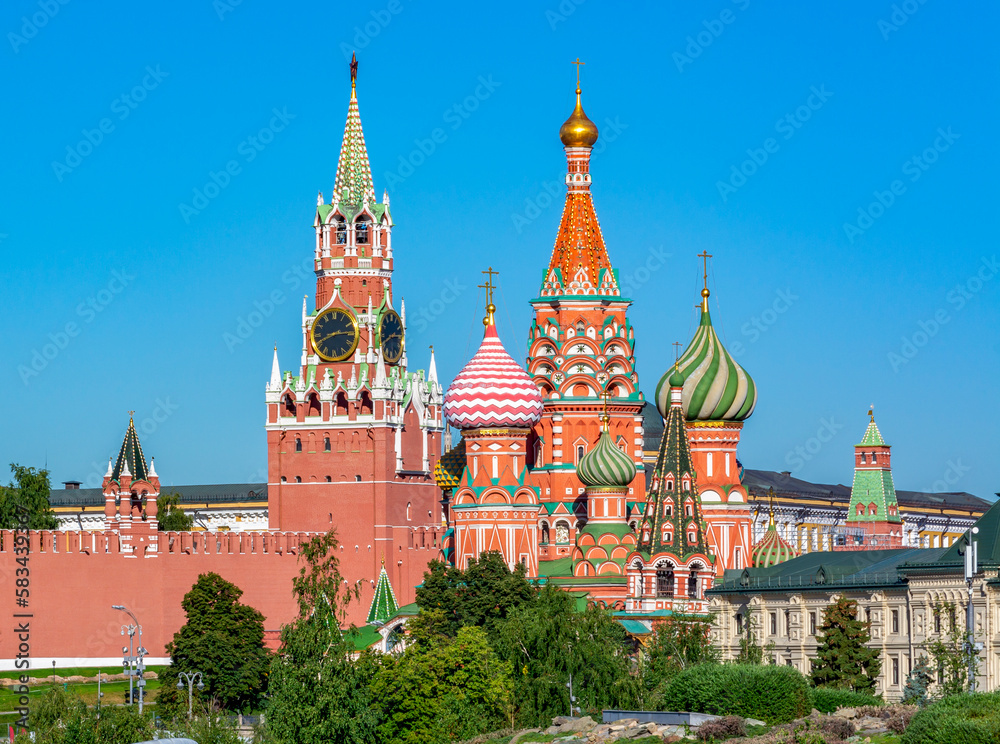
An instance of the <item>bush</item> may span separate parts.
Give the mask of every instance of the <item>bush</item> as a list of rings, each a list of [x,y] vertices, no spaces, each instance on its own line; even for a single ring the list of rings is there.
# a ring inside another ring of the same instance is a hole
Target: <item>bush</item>
[[[845,718],[835,717],[829,717],[823,719],[820,723],[820,727],[822,731],[840,739],[846,739],[855,734],[855,727],[853,723]]]
[[[688,711],[727,716],[732,715],[763,720],[769,724],[789,722],[810,713],[812,702],[807,678],[793,668],[781,666],[729,664],[721,665],[708,664],[692,667],[677,674],[662,689],[662,710]]]
[[[723,740],[738,737],[743,737],[746,733],[746,724],[744,719],[738,716],[724,716],[724,717],[707,722],[701,725],[698,731],[698,738],[705,741]]]
[[[951,744],[958,742],[965,744],[995,744],[1000,738],[1000,692],[954,695],[928,706],[916,713],[902,738],[903,744]]]
[[[822,713],[833,713],[839,708],[869,706],[883,706],[883,701],[879,698],[847,689],[839,688],[818,687],[812,690],[813,706]]]

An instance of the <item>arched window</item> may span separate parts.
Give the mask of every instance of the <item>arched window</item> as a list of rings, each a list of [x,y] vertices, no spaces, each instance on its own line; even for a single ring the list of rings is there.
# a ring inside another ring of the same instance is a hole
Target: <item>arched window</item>
[[[499,479],[499,460],[498,456],[492,456],[492,479]]]
[[[280,482],[282,483],[286,483],[287,481],[286,477],[285,476],[281,476],[280,478]]]
[[[701,569],[701,564],[692,564],[688,581],[687,593],[689,598],[694,599],[700,599],[700,589],[699,572]]]
[[[312,416],[321,416],[321,406],[319,398],[315,393],[309,395],[307,415]]]
[[[578,465],[585,454],[585,447],[582,445],[578,445],[576,451],[576,461]]]
[[[672,505],[668,502],[663,503],[663,516],[668,517],[672,516]]]
[[[347,230],[345,221],[338,217],[336,224],[336,243],[339,245],[345,245],[347,242]]]
[[[683,490],[688,493],[691,489],[691,483],[689,479],[685,478],[683,481]]]
[[[332,481],[332,477],[328,475],[324,478],[327,483],[331,483]]]
[[[295,476],[295,482],[297,483],[301,483],[302,481],[301,476]]]
[[[406,517],[407,521],[411,521],[411,504],[412,503],[408,502],[406,508]]]
[[[866,464],[867,460],[866,459],[866,453],[862,452],[860,454],[860,463],[862,464]]]
[[[345,392],[340,392],[336,397],[335,415],[348,415],[348,400]]]
[[[692,504],[688,503],[685,506],[685,517],[689,517],[693,516],[693,509]]]
[[[877,453],[872,451],[871,456],[871,461],[874,465],[877,461]]]
[[[283,399],[283,415],[288,416],[296,416],[295,402],[290,394],[286,394]]]
[[[373,412],[373,407],[371,395],[366,390],[361,394],[360,407],[360,415],[371,415]]]
[[[331,440],[329,436],[324,436],[324,452],[331,452]]]
[[[656,596],[662,598],[672,598],[674,595],[674,573],[671,566],[662,566],[657,568],[656,573]]]
[[[548,544],[550,539],[550,532],[548,523],[542,521],[541,528],[541,544]]]
[[[542,467],[544,463],[543,452],[543,446],[541,440],[536,440],[534,445],[535,459],[535,467]]]
[[[871,515],[877,515],[878,511],[878,509],[877,505],[873,502],[874,503],[870,503],[868,510],[868,514]]]
[[[370,226],[367,220],[361,217],[356,224],[356,243],[359,245],[368,245],[370,242]]]
[[[865,508],[863,504],[858,504],[856,510],[856,514],[860,516],[860,515],[864,515],[865,511]]]
[[[672,532],[670,527],[666,526],[663,530],[662,537],[662,542],[666,544],[672,543]]]
[[[585,334],[586,328],[585,324],[582,320],[577,322],[575,329],[577,335]]]
[[[298,452],[302,452],[302,445],[301,438],[296,436],[295,441],[295,451]]]
[[[695,544],[697,541],[697,533],[692,531],[693,532],[688,532],[688,540],[689,544]]]
[[[556,542],[560,544],[567,543],[569,542],[569,527],[568,523],[564,521],[561,521],[556,524]]]

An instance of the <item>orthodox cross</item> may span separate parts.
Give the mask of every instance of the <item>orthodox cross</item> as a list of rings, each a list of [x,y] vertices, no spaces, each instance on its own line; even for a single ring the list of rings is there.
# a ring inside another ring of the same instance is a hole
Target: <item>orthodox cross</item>
[[[608,432],[608,426],[610,418],[608,414],[608,402],[610,395],[606,388],[604,389],[600,396],[603,402],[603,412],[601,418],[604,430]]]
[[[675,348],[675,366],[677,365],[676,364],[679,359],[679,354],[681,343],[676,341],[672,343]]]
[[[581,87],[580,86],[580,66],[587,64],[580,61],[579,56],[575,61],[570,63],[576,65],[577,81],[577,88]]]
[[[493,291],[495,288],[495,284],[493,284],[492,279],[494,275],[499,275],[499,272],[494,271],[491,266],[485,271],[480,272],[486,274],[487,278],[484,284],[478,286],[485,289],[487,294],[487,304],[493,304]]]
[[[703,275],[705,287],[707,290],[707,259],[714,257],[710,254],[708,254],[706,249],[702,254],[698,254],[698,257],[703,259]]]

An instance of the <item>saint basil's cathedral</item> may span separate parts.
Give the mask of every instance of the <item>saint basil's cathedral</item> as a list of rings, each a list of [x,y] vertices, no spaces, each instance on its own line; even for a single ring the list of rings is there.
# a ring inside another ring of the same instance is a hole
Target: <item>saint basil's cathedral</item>
[[[76,627],[38,619],[33,637],[35,654],[65,665],[115,660],[118,646],[117,626],[106,608],[124,601],[143,616],[152,663],[163,663],[165,646],[183,622],[180,600],[201,573],[215,571],[244,589],[243,601],[262,611],[270,643],[297,612],[289,590],[300,545],[311,535],[337,529],[340,571],[360,588],[361,603],[349,607],[347,621],[367,627],[373,644],[389,645],[391,625],[399,629],[430,561],[441,560],[463,569],[485,551],[500,553],[510,568],[522,563],[529,577],[556,585],[626,616],[653,618],[674,611],[707,612],[706,593],[725,572],[768,567],[812,550],[891,548],[928,539],[905,523],[892,481],[888,448],[872,419],[855,453],[855,479],[839,532],[779,534],[770,485],[767,530],[757,507],[767,471],[744,471],[736,456],[741,433],[757,402],[757,385],[724,347],[711,323],[706,252],[698,329],[646,402],[635,369],[635,331],[599,225],[591,191],[590,157],[599,129],[584,113],[578,80],[575,109],[558,132],[567,158],[565,205],[549,262],[535,299],[524,367],[504,348],[495,329],[492,267],[484,271],[487,300],[482,345],[444,392],[431,351],[426,371],[410,367],[404,300],[392,290],[396,256],[389,196],[377,202],[357,99],[357,62],[352,60],[348,115],[331,199],[319,193],[313,222],[316,289],[313,308],[303,302],[301,355],[296,370],[281,372],[277,348],[266,389],[267,485],[249,494],[266,493],[266,528],[239,531],[209,526],[187,532],[160,532],[156,523],[160,478],[145,458],[133,422],[93,499],[97,514],[72,506],[72,528],[29,533],[35,585],[60,587],[35,599],[36,617],[59,618],[58,607],[75,606]],[[0,531],[0,585],[13,575],[13,535]],[[986,509],[977,502],[948,524],[960,530]],[[85,491],[72,481],[61,495],[69,505]],[[200,486],[206,508],[228,496]],[[0,657],[14,657],[10,638],[0,638]],[[778,521],[786,516],[779,491]],[[462,435],[452,447],[451,427]]]

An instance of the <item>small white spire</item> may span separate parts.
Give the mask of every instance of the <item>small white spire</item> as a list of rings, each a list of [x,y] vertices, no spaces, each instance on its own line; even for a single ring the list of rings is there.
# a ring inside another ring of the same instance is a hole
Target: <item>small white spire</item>
[[[405,331],[406,325],[406,315],[405,302],[405,298],[401,298],[400,313],[401,320],[403,325]]]
[[[388,210],[390,205],[390,199],[387,190],[384,190],[383,197],[383,203],[386,209]]]
[[[388,387],[388,380],[381,350],[376,350],[375,353],[377,360],[376,374],[374,384],[376,388]]]
[[[302,321],[304,325],[307,317],[307,307],[308,295],[303,295],[302,312]]]
[[[317,202],[317,206],[322,206],[324,203],[324,198],[321,190],[318,191]]]
[[[126,476],[131,477],[132,475],[129,468],[128,462],[126,457],[123,464],[123,470],[120,476]]]
[[[276,344],[275,344],[273,355],[272,367],[269,388],[274,391],[280,390],[282,386],[282,382]]]
[[[155,468],[155,457],[152,457],[150,461],[150,468],[148,474],[149,477],[158,477]]]
[[[435,358],[434,347],[430,345],[430,359],[428,371],[428,381],[436,384],[438,381],[438,377]]]
[[[109,458],[108,468],[105,477],[111,478],[113,471],[113,458],[110,455]]]
[[[369,317],[370,315],[371,317],[373,308],[372,303],[372,298],[371,293],[369,293],[368,298],[367,313]]]

